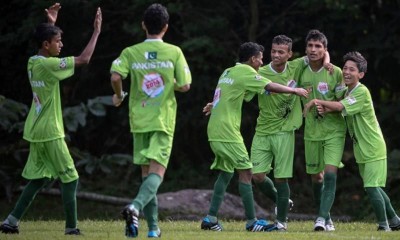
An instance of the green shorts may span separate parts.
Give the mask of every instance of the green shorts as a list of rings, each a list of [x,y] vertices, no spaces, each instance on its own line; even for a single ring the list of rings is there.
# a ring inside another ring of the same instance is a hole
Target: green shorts
[[[23,177],[30,180],[34,179],[49,178],[58,178],[64,183],[68,183],[80,178],[76,170],[74,163],[64,139],[60,138],[55,140],[44,142],[30,142],[30,151],[28,159],[22,173]]]
[[[253,139],[251,150],[251,159],[253,166],[252,172],[255,174],[258,173],[269,173],[274,167],[274,178],[291,178],[293,174],[294,143],[295,143],[294,131],[290,132],[284,132],[276,134],[270,135],[260,135],[256,134]],[[274,162],[273,168],[271,167],[273,162]]]
[[[359,172],[363,180],[364,188],[367,187],[385,187],[386,183],[387,175],[387,163],[386,159],[382,159],[384,160],[379,160],[371,162],[363,163],[358,163],[359,168]]]
[[[309,174],[316,174],[323,171],[326,165],[332,165],[340,168],[343,154],[344,147],[345,141],[345,137],[336,137],[330,139],[319,141],[315,141],[305,140],[305,150],[306,172]]]
[[[211,169],[216,169],[231,173],[233,173],[236,168],[241,170],[248,169],[252,169],[252,164],[250,160],[249,161],[249,156],[244,143],[217,142],[212,141],[210,144],[211,148],[215,155],[214,161],[210,168]]]
[[[173,140],[173,136],[169,135],[164,132],[158,131],[142,133],[133,133],[133,163],[139,165],[150,165],[150,160],[154,160],[160,164],[167,168],[172,148]]]

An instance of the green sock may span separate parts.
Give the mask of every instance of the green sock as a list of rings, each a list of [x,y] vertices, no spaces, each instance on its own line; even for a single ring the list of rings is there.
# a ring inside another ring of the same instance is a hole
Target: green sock
[[[61,186],[62,199],[64,208],[64,210],[66,217],[66,221],[65,228],[68,229],[75,229],[77,226],[77,205],[76,196],[78,181],[78,179],[68,183],[62,183]]]
[[[323,183],[317,182],[312,181],[312,186],[314,201],[317,208],[317,212],[319,212],[321,200],[321,198],[323,187]]]
[[[216,217],[221,204],[224,198],[224,195],[229,184],[234,174],[222,171],[221,171],[214,185],[213,195],[212,195],[210,207],[208,215]]]
[[[25,213],[29,208],[32,202],[39,191],[50,182],[51,179],[47,178],[41,178],[43,179],[38,179],[30,180],[27,185],[26,185],[15,206],[12,212],[10,214],[15,218],[10,218],[9,221],[11,225],[18,225],[19,220],[22,218]]]
[[[141,210],[155,197],[159,187],[161,185],[162,179],[159,175],[154,173],[150,173],[145,180],[141,185],[138,194],[135,198],[132,203],[137,210],[139,211]]]
[[[154,198],[150,200],[148,204],[144,206],[143,211],[145,217],[147,222],[149,231],[154,231],[158,230],[158,200],[156,195]],[[143,181],[145,181],[147,177],[145,177],[144,176]]]
[[[285,182],[280,182],[275,184],[276,186],[278,199],[277,200],[277,220],[283,223],[287,221],[288,207],[290,194],[290,190],[288,182],[287,181]]]
[[[387,227],[388,229],[388,224],[387,219],[385,206],[384,199],[379,189],[379,187],[366,187],[365,189],[369,198],[370,202],[371,203],[378,221],[379,226]]]
[[[260,191],[266,196],[269,198],[275,203],[277,202],[277,190],[275,187],[273,182],[269,177],[265,176],[264,181],[260,182],[255,182],[255,184]]]
[[[328,172],[324,174],[324,186],[321,197],[321,204],[319,210],[319,216],[324,217],[322,218],[328,219],[330,210],[333,204],[335,197],[336,185],[336,181],[337,177],[336,173]]]
[[[382,196],[385,204],[385,206],[387,217],[388,219],[392,219],[397,216],[397,215],[392,205],[391,204],[390,198],[388,196],[381,187],[378,187],[378,189]]]
[[[256,219],[255,215],[254,200],[252,188],[252,185],[247,183],[239,182],[239,191],[244,207],[246,219],[249,221],[250,220]]]

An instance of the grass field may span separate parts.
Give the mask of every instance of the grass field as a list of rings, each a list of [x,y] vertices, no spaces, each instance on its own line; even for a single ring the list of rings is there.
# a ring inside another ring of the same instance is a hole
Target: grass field
[[[182,221],[162,221],[160,225],[162,232],[162,239],[169,240],[227,240],[286,239],[306,240],[317,239],[396,239],[400,239],[400,231],[390,232],[377,232],[375,224],[371,223],[351,222],[339,222],[335,223],[336,228],[336,232],[312,232],[313,221],[305,221],[289,222],[289,230],[286,232],[261,232],[255,233],[244,231],[244,222],[239,222],[235,221],[229,222],[223,222],[224,232],[218,232],[204,231],[199,228],[200,222]],[[19,235],[12,235],[0,234],[0,239],[11,239],[15,240],[22,239],[37,240],[74,239],[85,240],[94,239],[98,240],[103,239],[110,239],[115,240],[122,239],[126,239],[124,235],[124,221],[99,221],[85,220],[79,222],[79,227],[84,235],[82,236],[67,236],[63,235],[64,221],[25,221],[21,223]],[[141,220],[139,231],[139,239],[147,239],[147,226],[145,222]]]

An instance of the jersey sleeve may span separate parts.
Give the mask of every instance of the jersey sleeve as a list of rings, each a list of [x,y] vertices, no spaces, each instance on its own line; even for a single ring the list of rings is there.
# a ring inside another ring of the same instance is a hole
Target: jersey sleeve
[[[191,73],[188,65],[183,53],[179,47],[178,49],[178,57],[175,68],[175,73],[176,83],[178,87],[181,87],[187,84],[191,84],[192,80]]]
[[[121,75],[122,79],[125,79],[129,73],[129,62],[128,57],[129,59],[129,53],[127,49],[124,49],[118,58],[113,61],[111,65],[110,73],[117,73]]]
[[[75,66],[74,65],[74,58],[72,55],[71,57],[59,58],[53,57],[47,58],[43,61],[43,65],[54,78],[50,78],[52,79],[56,79],[59,81],[63,80],[73,75],[74,73]]]
[[[342,100],[340,101],[343,105],[345,109],[344,114],[345,115],[354,115],[362,111],[365,102],[367,98],[366,98],[368,94],[362,88],[358,88],[353,92]]]
[[[268,79],[259,75],[257,72],[251,73],[253,72],[249,72],[246,77],[245,79],[247,79],[245,82],[245,89],[246,91],[255,93],[262,94],[265,92],[265,86],[272,82]]]

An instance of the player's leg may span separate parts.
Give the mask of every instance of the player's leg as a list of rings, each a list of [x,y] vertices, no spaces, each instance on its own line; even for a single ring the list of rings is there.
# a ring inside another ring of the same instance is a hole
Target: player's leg
[[[272,170],[271,166],[273,159],[272,152],[270,148],[270,142],[268,136],[261,135],[255,134],[253,138],[251,149],[251,159],[253,166],[252,172],[253,174],[253,181],[257,188],[266,196],[270,199],[276,204],[277,198],[277,191],[275,187],[273,181],[266,175]]]
[[[384,200],[385,204],[386,212],[390,228],[392,229],[390,230],[396,231],[400,230],[400,219],[398,215],[396,213],[392,205],[391,204],[391,200],[381,187],[378,188]]]
[[[148,204],[144,206],[143,211],[145,217],[147,222],[149,231],[148,233],[148,237],[159,237],[161,236],[161,232],[158,226],[158,200],[156,195],[154,198],[150,200]],[[147,176],[146,176],[142,178],[142,182],[146,180]],[[148,175],[148,168],[146,172]],[[143,168],[145,166],[142,166],[142,170]]]

